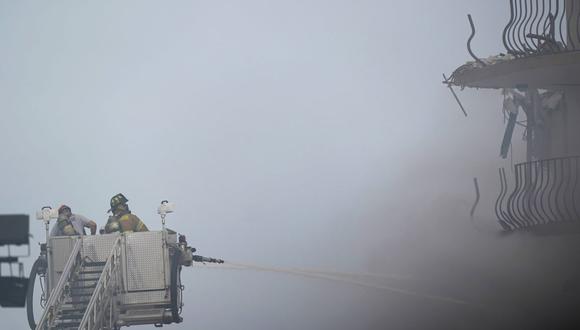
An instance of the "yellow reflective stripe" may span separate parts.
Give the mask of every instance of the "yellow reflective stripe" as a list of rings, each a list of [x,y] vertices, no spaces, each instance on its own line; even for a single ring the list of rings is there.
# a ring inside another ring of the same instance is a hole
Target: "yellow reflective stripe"
[[[136,231],[144,231],[143,228],[144,230],[145,226],[143,222],[141,221],[140,220],[136,227]]]

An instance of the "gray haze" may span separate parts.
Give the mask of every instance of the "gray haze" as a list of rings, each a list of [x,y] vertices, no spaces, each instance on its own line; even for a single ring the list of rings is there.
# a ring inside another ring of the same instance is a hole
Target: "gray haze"
[[[104,225],[110,196],[122,191],[129,199],[132,210],[152,229],[161,228],[155,209],[162,198],[177,202],[177,212],[168,218],[169,226],[187,235],[200,254],[268,266],[313,268],[351,272],[370,272],[404,277],[387,285],[467,300],[477,306],[457,306],[347,284],[276,274],[197,267],[183,270],[185,290],[184,324],[167,326],[172,329],[487,329],[526,324],[536,311],[516,304],[543,295],[541,272],[559,269],[553,253],[530,253],[542,242],[526,236],[498,237],[491,206],[498,190],[496,170],[511,163],[498,158],[503,125],[499,91],[464,91],[460,95],[471,116],[465,119],[441,80],[441,72],[448,72],[470,59],[464,46],[470,31],[466,14],[473,14],[478,30],[473,46],[482,57],[502,52],[501,33],[509,14],[508,3],[475,1],[220,1],[98,1],[20,2],[0,1],[0,147],[3,152],[0,165],[0,213],[33,213],[42,206],[64,204]],[[1,329],[27,329],[24,309],[0,309]],[[467,215],[474,197],[472,178],[479,177],[483,196],[474,225]],[[32,221],[33,256],[26,261],[26,272],[38,252],[37,242],[45,240],[41,223]],[[516,132],[514,162],[522,161],[521,131]]]

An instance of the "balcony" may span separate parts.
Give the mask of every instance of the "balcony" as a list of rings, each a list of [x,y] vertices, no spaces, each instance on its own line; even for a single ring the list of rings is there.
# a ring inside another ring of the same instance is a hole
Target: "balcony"
[[[580,12],[580,3],[573,0],[510,0],[510,19],[503,32],[503,43],[508,53],[516,57],[524,57],[556,54],[580,50],[580,27],[578,23]]]
[[[560,88],[580,85],[580,2],[572,0],[511,0],[509,5],[510,11],[510,18],[503,31],[502,41],[507,53],[485,58],[478,58],[471,49],[470,42],[476,32],[472,26],[472,34],[468,42],[468,49],[476,61],[469,62],[455,70],[451,76],[446,82],[463,87],[490,88],[515,88],[523,86],[535,88]]]
[[[495,204],[495,213],[500,224],[506,231],[536,227],[553,228],[555,224],[580,224],[580,157],[570,157],[549,159],[522,163],[515,165],[513,179],[513,187],[511,189],[504,169],[500,169],[500,192]]]

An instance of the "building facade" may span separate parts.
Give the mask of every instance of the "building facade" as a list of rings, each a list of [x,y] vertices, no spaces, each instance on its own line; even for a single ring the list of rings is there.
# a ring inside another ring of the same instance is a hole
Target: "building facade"
[[[467,48],[474,60],[457,68],[444,82],[450,86],[502,89],[504,97],[504,113],[506,120],[506,128],[499,154],[505,158],[510,147],[514,126],[519,125],[525,127],[526,145],[526,162],[515,165],[513,176],[507,177],[505,169],[499,169],[500,189],[495,208],[498,221],[504,230],[554,228],[580,222],[580,11],[580,2],[571,0],[549,0],[545,1],[511,0],[509,4],[510,18],[503,30],[502,41],[507,53],[480,59],[471,49],[470,42],[475,33],[474,26]]]

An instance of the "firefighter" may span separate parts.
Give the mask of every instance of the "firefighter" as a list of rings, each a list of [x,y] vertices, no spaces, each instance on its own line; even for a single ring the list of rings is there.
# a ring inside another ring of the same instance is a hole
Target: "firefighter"
[[[123,194],[119,193],[111,198],[110,203],[111,209],[107,212],[112,212],[113,215],[109,217],[108,221],[105,227],[105,233],[109,233],[118,231],[122,233],[129,232],[139,232],[148,231],[148,229],[144,223],[135,215],[131,213],[127,204],[128,200]]]
[[[95,222],[79,214],[73,214],[70,207],[66,205],[61,205],[58,210],[58,218],[57,222],[53,228],[51,232],[51,236],[66,236],[85,235],[84,228],[90,228],[91,235],[95,235],[97,227]]]

